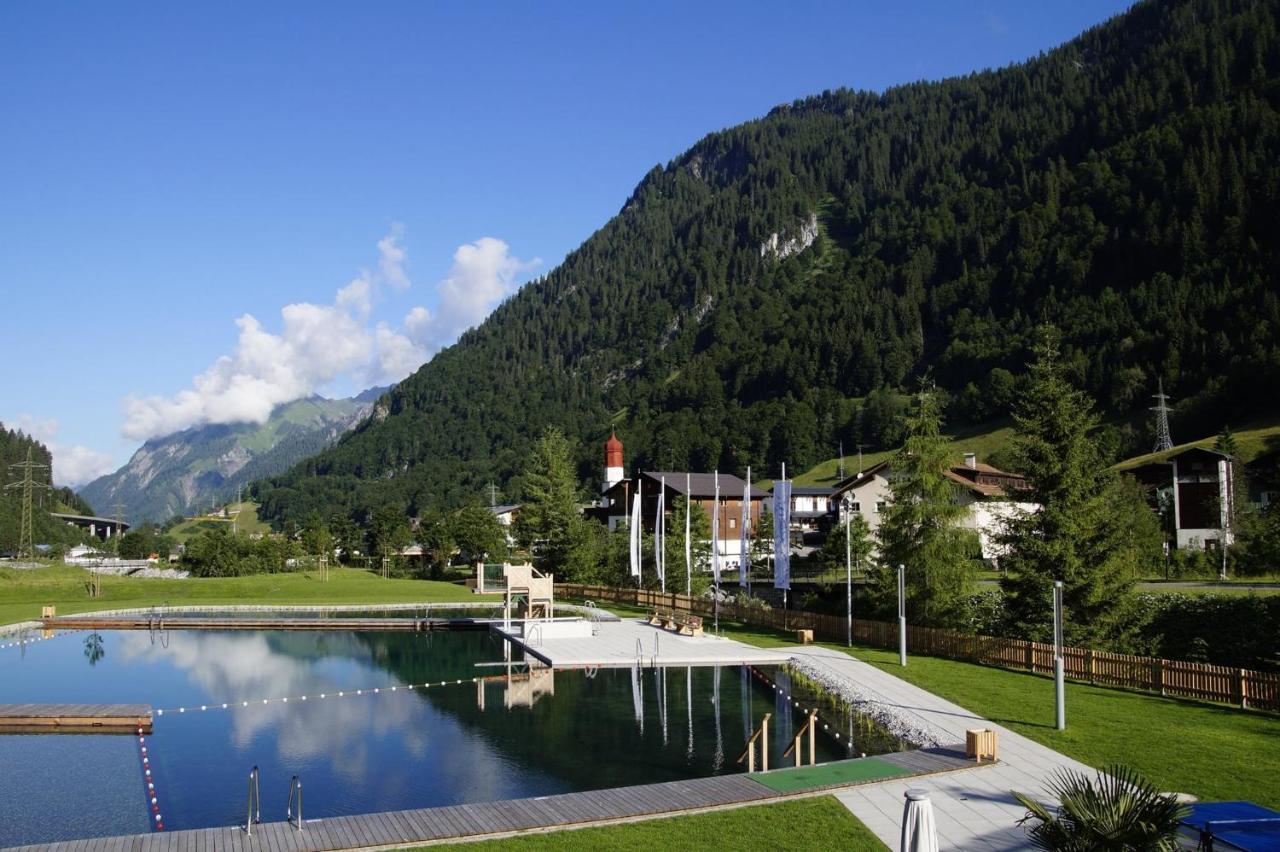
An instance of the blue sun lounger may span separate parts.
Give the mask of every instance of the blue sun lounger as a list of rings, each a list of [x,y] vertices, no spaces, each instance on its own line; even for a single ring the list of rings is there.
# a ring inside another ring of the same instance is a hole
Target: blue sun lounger
[[[1190,814],[1182,823],[1198,835],[1201,849],[1212,851],[1239,850],[1246,852],[1280,852],[1280,812],[1246,801],[1203,803],[1192,805]]]

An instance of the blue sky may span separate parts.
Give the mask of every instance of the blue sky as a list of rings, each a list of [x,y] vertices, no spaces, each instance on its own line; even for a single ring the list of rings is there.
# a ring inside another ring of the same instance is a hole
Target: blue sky
[[[675,156],[708,132],[760,116],[779,103],[839,86],[872,89],[1004,65],[1045,51],[1126,8],[1123,2],[1066,3],[421,3],[0,3],[0,281],[8,366],[0,377],[0,422],[24,427],[52,444],[59,482],[75,483],[123,464],[143,438],[196,423],[257,417],[277,401],[311,391],[340,396],[404,374],[530,277],[546,272],[615,213],[646,170]]]

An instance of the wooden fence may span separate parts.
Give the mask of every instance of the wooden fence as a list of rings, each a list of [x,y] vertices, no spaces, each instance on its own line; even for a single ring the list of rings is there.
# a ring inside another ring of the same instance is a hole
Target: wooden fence
[[[1166,695],[1234,704],[1243,707],[1280,712],[1280,675],[1238,668],[1119,654],[1078,648],[1064,648],[1065,677],[1092,684],[1146,690]],[[907,647],[913,653],[1049,674],[1053,672],[1053,645],[1022,640],[965,634],[946,630],[907,626]],[[719,616],[727,621],[780,630],[812,629],[815,638],[832,642],[845,642],[848,627],[844,616],[721,603]],[[658,607],[686,611],[708,617],[714,615],[714,603],[710,600],[648,590],[557,583],[557,597],[580,598],[646,608]],[[854,641],[875,647],[898,648],[897,624],[853,619]]]

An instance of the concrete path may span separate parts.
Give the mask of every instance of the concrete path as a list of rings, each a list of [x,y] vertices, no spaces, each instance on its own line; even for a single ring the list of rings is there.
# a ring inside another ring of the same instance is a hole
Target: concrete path
[[[1089,772],[1090,768],[1061,754],[844,653],[830,649],[797,647],[786,649],[790,655],[856,683],[860,691],[899,713],[916,718],[926,726],[949,734],[954,742],[963,743],[967,728],[992,728],[998,732],[999,764],[944,775],[869,785],[836,793],[836,797],[892,849],[898,849],[906,788],[925,788],[931,793],[941,849],[986,850],[1012,850],[1029,848],[1024,829],[1016,824],[1026,811],[1010,794],[1010,789],[1042,797],[1045,779],[1059,767]]]
[[[1045,780],[1059,768],[1090,772],[1087,766],[838,650],[808,646],[762,649],[729,639],[681,637],[634,619],[601,626],[596,636],[573,639],[549,639],[526,649],[553,666],[632,666],[637,659],[637,641],[646,666],[654,659],[657,665],[699,665],[798,662],[824,671],[824,681],[846,681],[861,699],[881,706],[866,709],[890,713],[911,728],[929,733],[943,745],[963,744],[968,728],[992,728],[998,732],[999,763],[934,776],[869,784],[833,794],[892,849],[898,849],[906,788],[926,788],[931,794],[942,849],[981,850],[1016,850],[1029,848],[1024,829],[1017,824],[1026,811],[1011,795],[1011,789],[1042,798]]]

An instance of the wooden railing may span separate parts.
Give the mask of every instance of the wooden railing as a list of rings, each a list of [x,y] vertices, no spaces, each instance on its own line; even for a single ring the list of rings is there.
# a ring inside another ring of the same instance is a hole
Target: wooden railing
[[[1077,648],[1064,648],[1065,677],[1092,684],[1153,691],[1165,695],[1234,704],[1246,708],[1280,712],[1280,674],[1199,663],[1151,658]],[[1045,674],[1053,673],[1053,645],[1025,640],[965,634],[941,629],[907,626],[907,644],[909,652]],[[816,639],[844,643],[847,623],[844,616],[720,603],[719,618],[751,626],[785,630],[811,629]],[[562,583],[556,585],[558,598],[580,598],[646,608],[659,607],[709,616],[715,612],[712,600],[649,590]],[[874,647],[897,648],[897,624],[853,619],[853,641]]]

